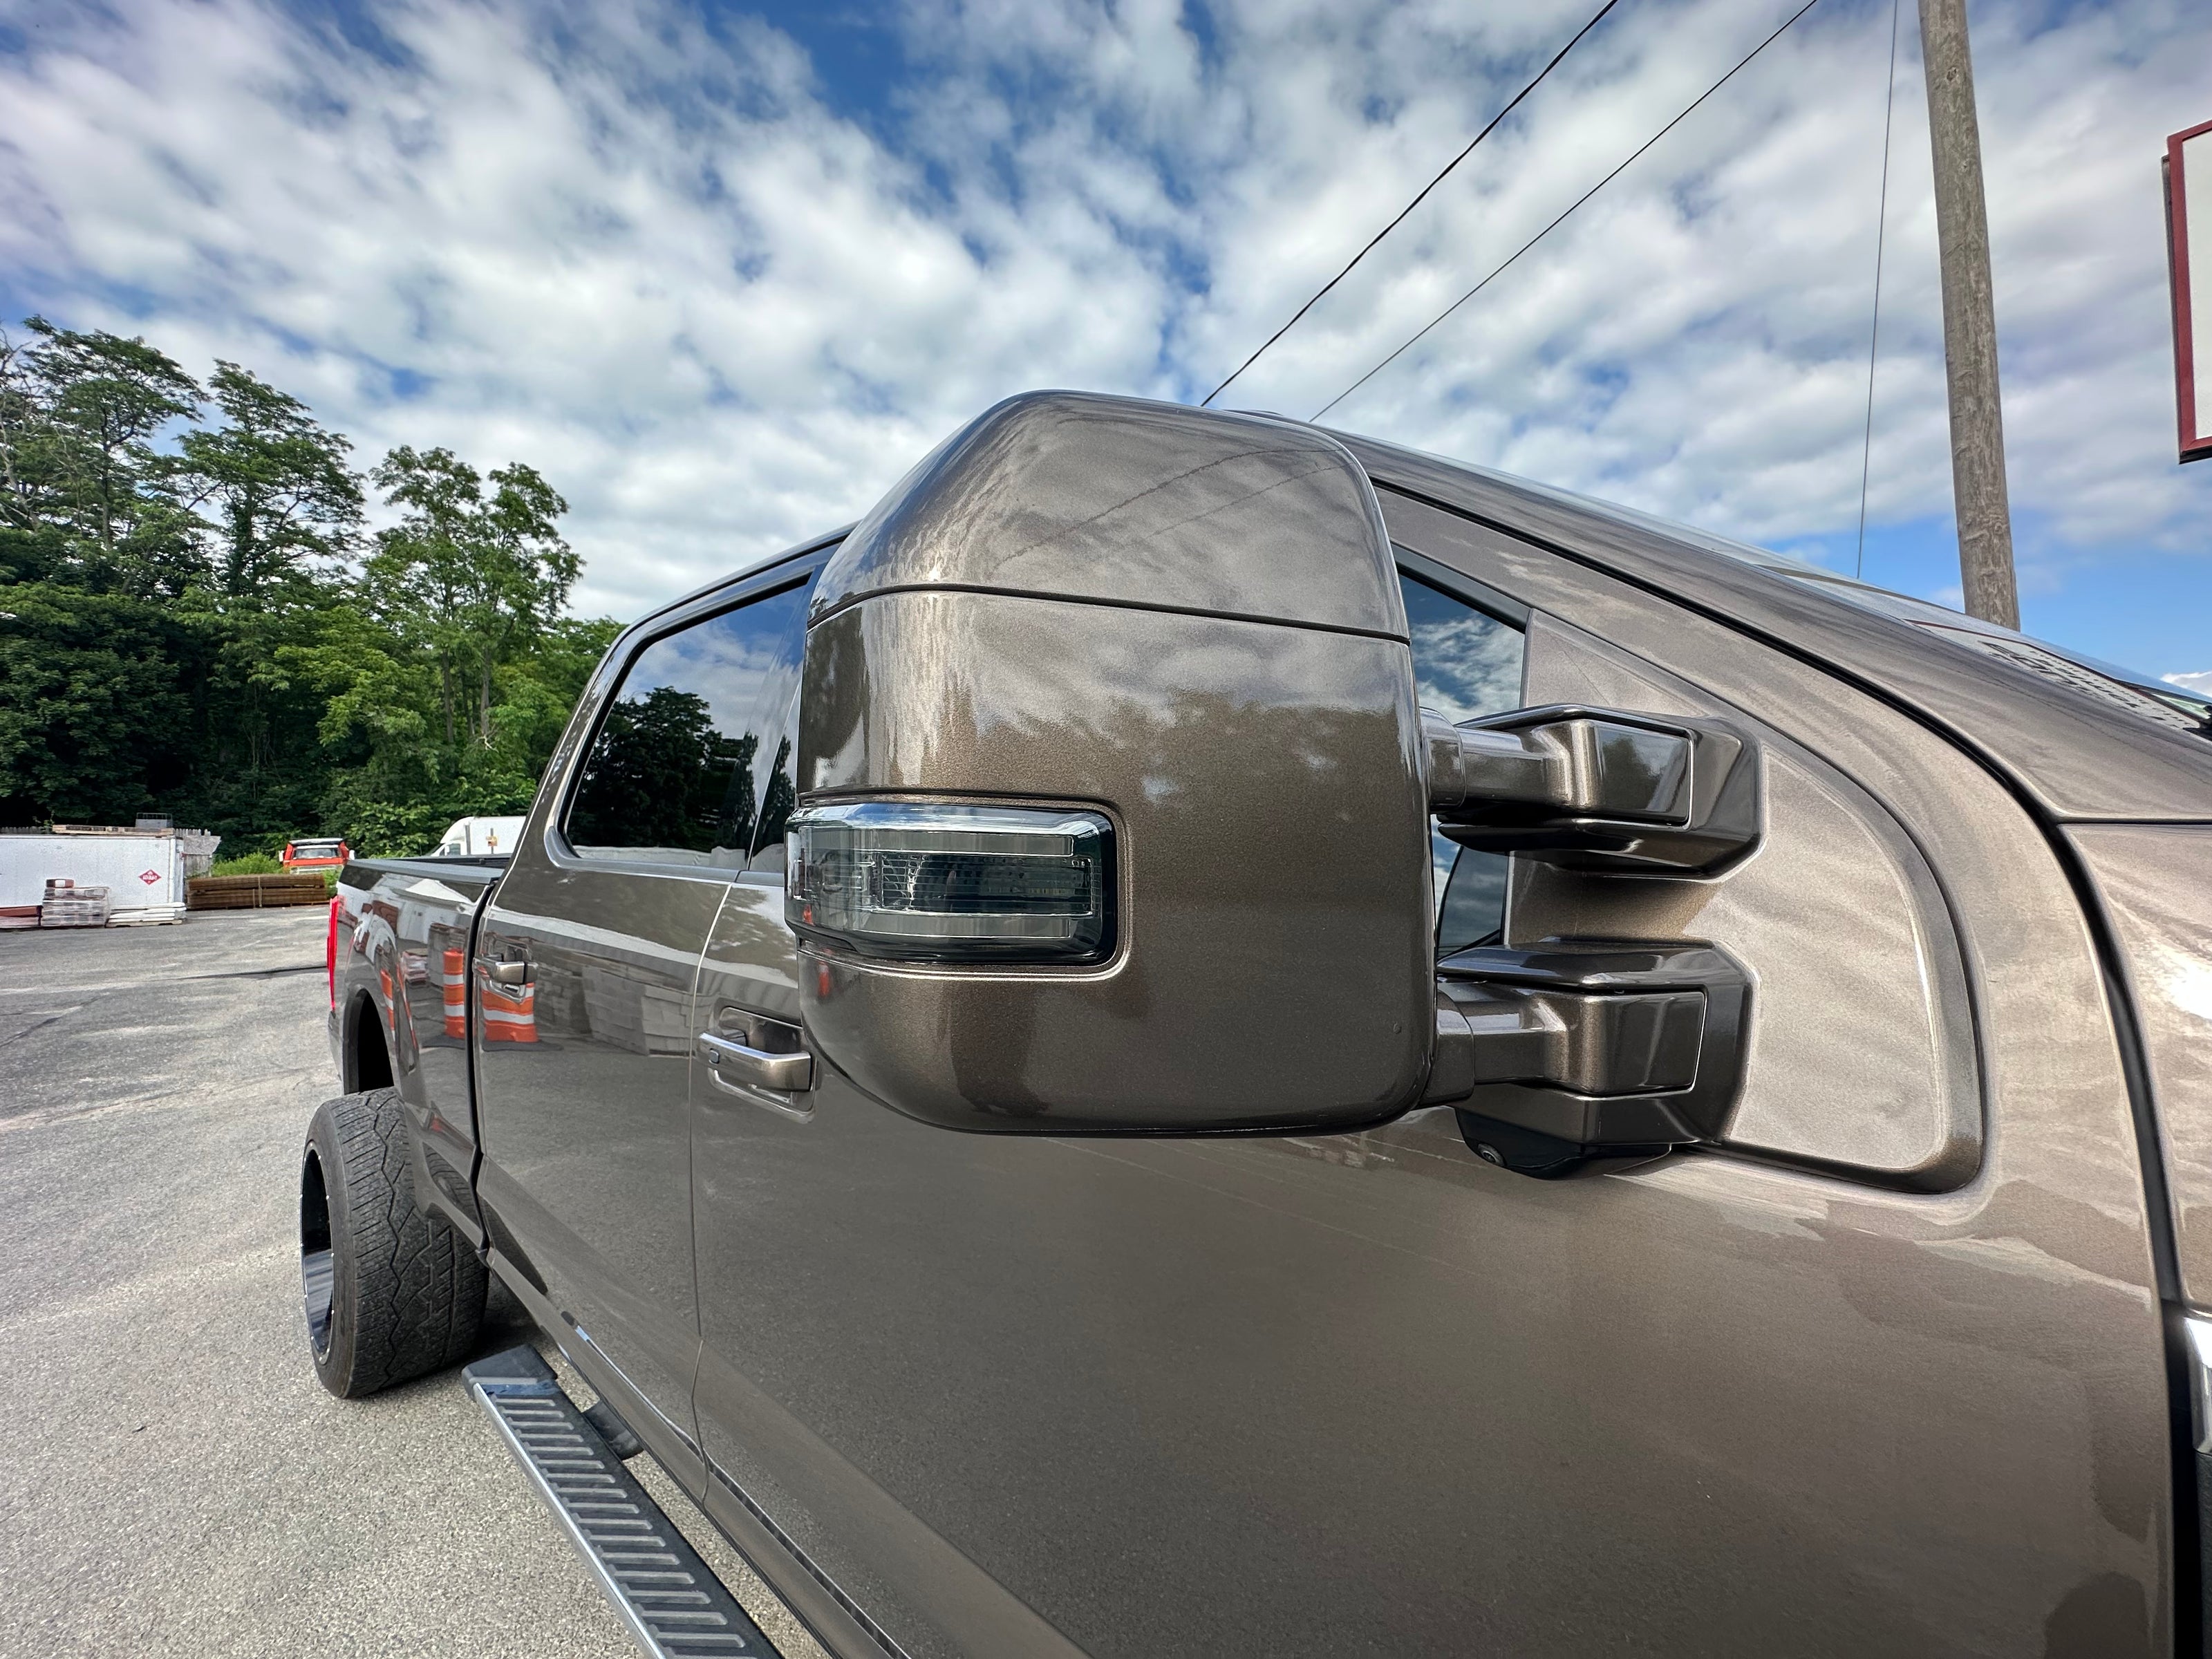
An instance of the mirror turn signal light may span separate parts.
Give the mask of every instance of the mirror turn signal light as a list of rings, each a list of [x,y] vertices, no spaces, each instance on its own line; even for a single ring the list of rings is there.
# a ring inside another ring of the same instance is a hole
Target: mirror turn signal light
[[[793,814],[787,826],[787,921],[804,939],[863,957],[908,963],[1077,965],[1103,961],[1114,949],[1113,829],[1104,815],[1091,811],[871,799],[810,807]]]

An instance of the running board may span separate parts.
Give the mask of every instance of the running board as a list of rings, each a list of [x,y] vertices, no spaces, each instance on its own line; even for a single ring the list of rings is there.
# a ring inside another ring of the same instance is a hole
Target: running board
[[[471,1396],[483,1406],[646,1654],[659,1659],[778,1659],[776,1650],[562,1389],[541,1354],[526,1344],[466,1366],[462,1377]]]

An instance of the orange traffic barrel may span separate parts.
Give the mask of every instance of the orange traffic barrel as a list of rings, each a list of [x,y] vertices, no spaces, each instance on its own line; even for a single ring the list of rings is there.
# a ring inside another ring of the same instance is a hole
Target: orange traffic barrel
[[[479,1009],[484,1042],[534,1043],[538,1041],[534,1010],[535,985],[507,988],[486,981],[480,985]]]
[[[465,1009],[466,992],[465,952],[458,949],[447,949],[442,952],[441,985],[444,1033],[447,1037],[459,1039],[465,1036]]]

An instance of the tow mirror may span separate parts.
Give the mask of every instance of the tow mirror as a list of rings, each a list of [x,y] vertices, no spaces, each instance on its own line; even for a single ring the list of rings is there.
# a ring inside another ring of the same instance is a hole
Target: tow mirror
[[[1346,1129],[1381,1122],[1420,1103],[1455,1106],[1477,1152],[1508,1168],[1553,1175],[1712,1135],[1733,1101],[1749,991],[1743,974],[1716,951],[1565,941],[1433,960],[1429,821],[1432,805],[1456,840],[1622,874],[1717,871],[1753,845],[1759,808],[1757,749],[1724,723],[1558,707],[1456,727],[1418,708],[1396,563],[1369,482],[1351,455],[1323,434],[1283,422],[1075,393],[1035,393],[1000,404],[924,459],[849,535],[823,568],[811,599],[785,913],[801,945],[799,1000],[811,1048],[870,1095],[907,1115],[951,1128],[1005,1133],[1188,1134]]]
[[[1320,433],[1280,422],[1074,393],[1034,393],[999,404],[927,458],[858,526],[822,570],[811,605],[786,912],[802,944],[802,1012],[820,1055],[887,1105],[945,1127],[1005,1132],[1178,1133],[1353,1127],[1389,1119],[1419,1099],[1434,1044],[1425,753],[1395,565],[1370,484],[1348,452]]]

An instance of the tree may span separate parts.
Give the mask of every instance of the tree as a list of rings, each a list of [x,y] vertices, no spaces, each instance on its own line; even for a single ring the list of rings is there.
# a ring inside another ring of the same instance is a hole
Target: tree
[[[199,569],[192,523],[166,489],[172,462],[151,447],[154,436],[173,421],[197,422],[200,388],[177,363],[142,339],[64,330],[35,315],[25,323],[34,342],[22,348],[0,337],[0,515],[9,528],[47,532],[48,551],[36,562],[46,573],[68,565],[96,585],[119,585],[131,591],[179,593]]]
[[[219,362],[206,390],[144,340],[63,329],[33,317],[13,338],[0,331],[0,822],[123,821],[151,808],[214,830],[250,851],[299,834],[343,830],[366,850],[423,851],[453,817],[522,810],[617,624],[562,615],[578,566],[557,528],[566,504],[543,477],[520,462],[483,475],[447,451],[394,450],[379,473],[404,517],[357,567],[363,499],[346,438],[320,425],[305,404],[233,363]]]
[[[179,441],[178,472],[185,505],[210,517],[220,551],[216,571],[218,589],[227,599],[270,601],[285,587],[296,588],[314,561],[334,562],[349,552],[363,514],[360,481],[346,464],[350,441],[316,422],[304,404],[232,362],[219,360],[208,392],[227,422],[218,430],[187,432]]]
[[[495,744],[494,695],[498,670],[545,634],[560,614],[580,564],[556,527],[567,504],[535,470],[520,462],[490,472],[491,495],[476,469],[442,447],[419,453],[404,446],[391,452],[372,475],[390,503],[407,509],[400,523],[379,535],[379,551],[368,564],[368,580],[398,630],[416,634],[437,665],[447,742],[468,740],[486,750]],[[465,707],[471,688],[475,708]]]
[[[191,623],[135,598],[45,582],[0,585],[0,822],[19,825],[40,819],[128,823],[161,792],[181,784],[190,766],[191,702],[183,683],[198,665],[201,652]]]

